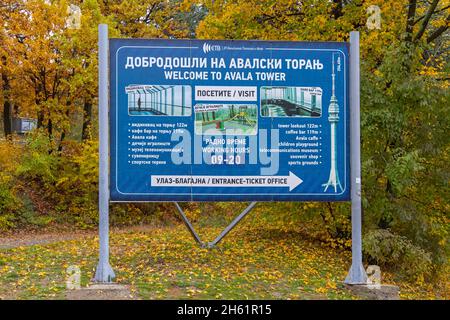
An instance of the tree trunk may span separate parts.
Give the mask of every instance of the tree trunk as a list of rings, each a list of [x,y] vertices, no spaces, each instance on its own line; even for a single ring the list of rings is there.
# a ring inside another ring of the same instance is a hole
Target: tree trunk
[[[63,142],[66,136],[66,131],[64,128],[63,130],[60,137],[60,142],[59,142],[57,150],[60,155],[63,148]],[[67,118],[69,118],[69,114],[70,110],[71,101],[69,98],[66,102],[66,110],[65,114]]]
[[[65,138],[66,134],[64,130],[61,135],[60,142],[57,149],[58,153],[61,153],[63,146],[63,144],[62,143]]]
[[[83,115],[82,137],[82,141],[84,141],[90,138],[91,134],[91,130],[92,114],[92,102],[89,98],[84,101],[84,105],[83,110],[84,110]]]
[[[43,127],[44,125],[44,120],[45,116],[44,111],[40,105],[41,100],[40,97],[41,86],[37,84],[36,86],[35,84],[35,103],[38,108],[37,115],[37,127],[38,129]]]
[[[49,113],[49,118],[47,124],[47,130],[49,139],[51,140],[53,135],[53,126],[51,118],[50,120],[50,115]]]
[[[3,112],[4,132],[5,138],[9,138],[12,133],[12,117],[11,110],[10,93],[10,89],[9,80],[5,72],[2,72],[1,76],[3,84],[2,88],[4,97]],[[6,64],[6,57],[2,56],[2,62],[5,67]]]
[[[333,4],[332,13],[334,19],[336,19],[340,18],[343,14],[342,15],[343,5],[343,1],[341,0],[333,0]]]
[[[10,138],[10,137],[12,133],[12,123],[11,106],[8,95],[9,94],[4,91],[4,96],[3,112],[3,116],[4,132],[5,138]],[[3,90],[5,90],[5,87],[6,86],[3,86]],[[2,74],[3,81],[5,81],[3,77],[3,75]]]
[[[42,128],[43,126],[44,117],[44,113],[43,110],[38,110],[37,115],[37,128]]]
[[[406,25],[406,37],[405,39],[408,43],[412,41],[413,33],[413,29],[415,17],[416,10],[417,0],[410,0],[408,5],[408,9]]]

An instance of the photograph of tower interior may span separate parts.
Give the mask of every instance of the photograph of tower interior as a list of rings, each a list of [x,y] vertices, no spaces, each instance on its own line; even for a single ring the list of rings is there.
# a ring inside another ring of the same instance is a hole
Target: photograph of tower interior
[[[321,88],[315,87],[261,87],[261,116],[266,117],[320,117],[322,112],[322,92]]]
[[[125,90],[128,95],[128,111],[129,115],[142,116],[191,116],[192,112],[191,95],[191,87],[184,85],[130,85],[125,88]]]
[[[257,131],[257,105],[237,104],[224,104],[222,105],[217,105],[216,107],[202,110],[202,105],[196,105],[195,120],[195,129],[196,134],[214,134],[214,133],[238,135],[255,135]]]

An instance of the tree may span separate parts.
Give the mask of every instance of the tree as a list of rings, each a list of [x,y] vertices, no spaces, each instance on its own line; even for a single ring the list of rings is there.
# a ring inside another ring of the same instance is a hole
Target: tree
[[[408,243],[419,260],[426,262],[430,256],[436,266],[443,263],[448,255],[449,213],[449,194],[448,181],[449,135],[445,132],[450,125],[448,114],[449,97],[448,56],[449,2],[444,0],[420,1],[411,0],[393,1],[292,1],[288,0],[274,1],[239,0],[235,1],[186,1],[185,6],[200,5],[209,13],[199,24],[196,34],[201,38],[224,39],[302,40],[347,41],[350,30],[359,30],[361,35],[362,83],[361,97],[364,224],[366,238],[378,241],[366,241],[365,253],[368,260],[380,262],[376,246],[386,236],[396,240],[387,243]],[[317,206],[331,237],[349,237],[348,224],[350,210],[346,205],[326,204]],[[381,29],[366,30],[367,7],[377,5],[381,10]],[[393,265],[397,258],[393,255],[388,258]],[[372,236],[378,230],[385,230],[376,237]],[[417,269],[420,273],[427,268]]]
[[[0,31],[0,55],[1,62],[0,65],[0,70],[2,85],[3,115],[3,125],[5,137],[10,137],[12,130],[12,108],[13,98],[11,95],[11,83],[14,72],[14,65],[10,62],[11,48],[18,44],[23,38],[20,32],[15,29],[15,23],[19,23],[24,19],[19,19],[17,12],[23,8],[23,3],[20,1],[15,1],[9,0],[3,2],[0,6],[0,23],[3,27]],[[18,20],[11,20],[16,18]]]
[[[197,6],[182,9],[183,1],[177,0],[154,0],[146,1],[132,0],[128,1],[106,0],[101,3],[101,9],[104,15],[109,16],[113,16],[116,23],[116,27],[120,34],[130,37],[165,38],[188,38],[193,37],[196,26],[199,20],[204,16],[204,12]]]
[[[114,29],[115,24],[112,19],[104,17],[96,0],[85,0],[78,3],[81,13],[80,25],[75,28],[67,28],[61,36],[61,49],[62,63],[66,69],[70,71],[71,76],[63,81],[68,88],[68,100],[73,106],[75,114],[82,114],[81,120],[82,124],[81,131],[81,139],[84,141],[93,137],[92,128],[93,119],[97,94],[97,60],[98,24],[102,23],[106,23],[110,25],[109,37],[118,37],[118,32]]]
[[[49,138],[53,137],[55,129],[64,124],[61,118],[64,111],[60,106],[59,102],[64,98],[64,89],[61,85],[62,79],[67,76],[67,72],[61,66],[61,59],[59,55],[59,42],[58,35],[64,30],[65,16],[59,13],[66,7],[64,2],[51,4],[41,0],[32,0],[22,2],[20,10],[15,10],[9,18],[11,26],[11,34],[15,34],[18,41],[9,45],[9,60],[12,65],[16,66],[14,72],[16,86],[26,86],[28,90],[26,96],[17,96],[16,100],[29,102],[31,96],[34,101],[34,104],[26,103],[20,104],[22,112],[30,113],[37,112],[38,127],[46,127]]]

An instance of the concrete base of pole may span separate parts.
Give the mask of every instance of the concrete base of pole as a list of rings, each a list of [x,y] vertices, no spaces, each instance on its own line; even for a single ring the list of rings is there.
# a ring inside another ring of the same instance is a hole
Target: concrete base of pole
[[[363,285],[367,284],[367,275],[365,270],[362,264],[359,264],[359,266],[355,268],[356,267],[352,265],[348,274],[344,282],[345,284],[352,285]]]
[[[129,300],[134,298],[130,291],[129,287],[125,285],[113,284],[95,284],[95,283],[83,288],[72,290],[68,290],[65,297],[69,300]]]
[[[97,266],[94,278],[94,281],[98,283],[112,283],[115,278],[115,274],[112,268],[109,263],[110,262],[99,262]]]
[[[364,299],[369,300],[400,300],[399,291],[399,287],[392,285],[370,285],[367,284],[363,285],[346,285],[344,286],[354,294]]]

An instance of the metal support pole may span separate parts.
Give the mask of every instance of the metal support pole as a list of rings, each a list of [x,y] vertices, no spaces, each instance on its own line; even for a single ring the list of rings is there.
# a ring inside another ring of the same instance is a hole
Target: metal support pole
[[[177,202],[174,202],[175,205],[182,218],[184,223],[196,241],[200,246],[204,246],[204,245],[197,233],[195,231],[192,225],[184,213],[182,209]]]
[[[109,49],[108,36],[108,26],[105,24],[100,24],[98,28],[99,41],[98,54],[99,84],[98,90],[99,92],[98,100],[99,106],[99,216],[99,260],[94,279],[96,282],[109,283],[116,277],[110,265],[109,260],[109,169],[108,165],[109,153],[109,130],[108,113],[109,109],[108,92],[108,53]]]
[[[359,32],[354,31],[350,33],[350,123],[350,127],[351,179],[351,211],[352,215],[351,219],[352,225],[352,264],[349,272],[344,282],[347,284],[367,284],[367,275],[362,264],[361,213],[361,168],[360,145],[360,68],[359,45]]]
[[[225,237],[240,221],[241,220],[251,211],[256,204],[258,202],[252,202],[245,210],[230,223],[214,241],[208,243],[208,247],[213,247]]]

